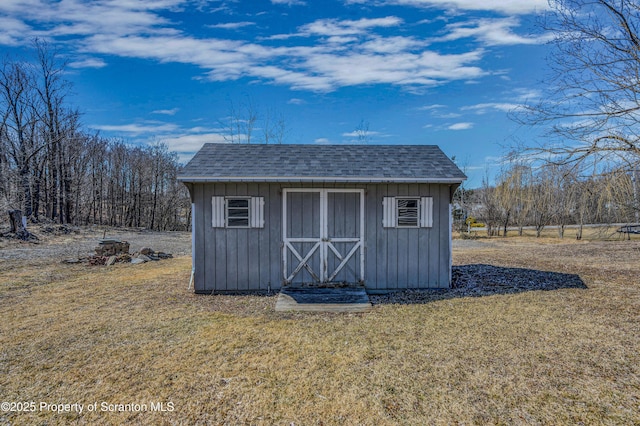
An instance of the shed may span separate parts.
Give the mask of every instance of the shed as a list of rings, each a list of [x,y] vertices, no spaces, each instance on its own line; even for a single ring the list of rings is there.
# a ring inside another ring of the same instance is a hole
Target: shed
[[[193,254],[193,277],[195,293],[253,292],[274,291],[286,285],[326,285],[330,283],[362,283],[370,294],[407,289],[448,288],[451,282],[451,205],[453,192],[467,177],[436,145],[292,145],[205,144],[184,168],[178,179],[189,188],[192,204]]]

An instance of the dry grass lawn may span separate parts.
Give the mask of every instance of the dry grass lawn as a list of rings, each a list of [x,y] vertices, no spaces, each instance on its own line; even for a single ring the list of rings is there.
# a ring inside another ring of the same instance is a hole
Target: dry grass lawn
[[[53,263],[3,262],[0,267],[0,401],[37,403],[36,412],[0,412],[0,424],[324,424],[447,424],[640,424],[640,241],[607,242],[517,238],[493,239],[453,251],[456,264],[481,263],[579,274],[589,289],[570,289],[444,300],[416,305],[378,305],[368,314],[274,313],[275,298],[255,296],[196,296],[187,290],[190,268],[188,257],[141,265],[117,265],[109,268]],[[40,411],[40,403],[83,403],[83,414]],[[101,403],[147,405],[147,411],[101,412]],[[151,403],[161,403],[170,411],[152,411]],[[87,405],[97,402],[98,412],[87,412]]]

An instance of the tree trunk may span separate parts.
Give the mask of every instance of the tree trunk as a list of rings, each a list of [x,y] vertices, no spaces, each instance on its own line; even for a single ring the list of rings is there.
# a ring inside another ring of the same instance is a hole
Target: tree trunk
[[[541,233],[543,229],[543,226],[537,225],[536,226],[536,238],[540,238],[541,237]]]
[[[21,210],[11,210],[8,211],[10,223],[10,232],[14,233],[18,238],[24,240],[29,240],[30,234],[26,229],[23,223],[23,218]]]
[[[20,182],[22,187],[23,195],[24,199],[23,204],[25,211],[25,215],[28,219],[32,214],[32,197],[31,188],[29,180],[29,171],[27,167],[23,167],[20,171]]]

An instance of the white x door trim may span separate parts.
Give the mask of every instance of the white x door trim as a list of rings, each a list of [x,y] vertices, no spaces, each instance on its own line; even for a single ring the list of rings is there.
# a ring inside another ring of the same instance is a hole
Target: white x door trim
[[[282,234],[283,242],[282,247],[283,277],[285,283],[291,283],[297,274],[304,268],[317,283],[324,283],[332,281],[354,256],[359,251],[360,280],[364,281],[364,190],[351,188],[284,188],[283,193],[282,218]],[[287,194],[299,192],[308,192],[319,193],[320,200],[319,205],[319,237],[289,237],[287,226]],[[328,193],[359,193],[359,210],[360,216],[358,236],[353,238],[332,238],[329,231],[328,208]],[[320,271],[314,271],[308,261],[317,251],[319,252],[320,260]],[[301,253],[294,247],[293,243],[315,243],[308,253]],[[346,254],[341,254],[333,243],[355,243]],[[328,268],[328,256],[331,251],[340,262],[331,272]],[[289,251],[299,263],[289,273],[288,256]]]

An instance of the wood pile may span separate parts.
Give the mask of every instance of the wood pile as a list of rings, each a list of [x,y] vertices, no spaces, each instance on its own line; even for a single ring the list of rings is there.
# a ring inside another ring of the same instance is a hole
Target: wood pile
[[[87,257],[75,259],[68,259],[63,261],[63,263],[73,264],[80,263],[87,263],[92,266],[110,266],[119,263],[127,263],[138,264],[165,259],[173,258],[172,254],[159,251],[157,252],[147,246],[131,254],[129,252],[130,244],[126,241],[121,241],[114,239],[105,239],[100,240],[99,245],[95,249],[96,254]]]
[[[127,241],[121,241],[113,239],[105,239],[100,240],[98,247],[94,248],[97,256],[108,257],[117,255],[122,254],[128,254],[130,246]]]

